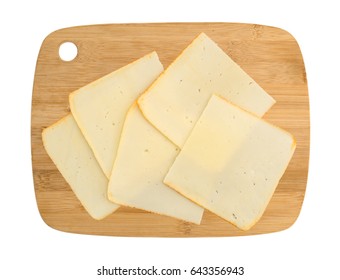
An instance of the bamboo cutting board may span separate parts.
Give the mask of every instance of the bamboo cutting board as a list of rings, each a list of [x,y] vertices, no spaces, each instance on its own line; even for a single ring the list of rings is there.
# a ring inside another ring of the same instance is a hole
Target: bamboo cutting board
[[[250,235],[280,231],[290,227],[298,217],[304,197],[307,179],[309,155],[309,103],[306,76],[303,60],[298,44],[289,33],[281,29],[261,25],[230,23],[161,23],[157,24],[119,24],[72,27],[56,31],[47,36],[42,45],[37,62],[34,83],[32,103],[31,130],[32,160],[35,192],[40,214],[46,224],[55,229],[67,232],[101,235],[124,236],[198,237],[205,236],[231,236]],[[121,207],[118,211],[101,221],[93,220],[83,208],[45,151],[42,142],[41,135],[42,129],[52,124],[69,113],[68,95],[73,91],[137,59],[150,52],[155,50],[166,68],[186,46],[201,32],[205,32],[274,98],[278,101],[263,118],[287,130],[295,136],[297,143],[295,154],[262,218],[251,230],[244,232],[206,210],[201,225],[196,225],[163,216],[125,207]],[[68,41],[74,43],[78,49],[78,54],[74,60],[67,62],[61,60],[58,53],[60,44]]]

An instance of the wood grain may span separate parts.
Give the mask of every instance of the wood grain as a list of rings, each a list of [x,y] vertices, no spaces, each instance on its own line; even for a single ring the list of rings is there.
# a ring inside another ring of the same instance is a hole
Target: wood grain
[[[33,173],[36,198],[41,216],[47,225],[55,229],[67,232],[100,235],[125,236],[194,237],[211,236],[231,236],[250,235],[274,232],[286,229],[292,225],[298,217],[304,197],[307,179],[309,155],[309,102],[306,75],[302,56],[298,44],[289,33],[281,29],[261,25],[230,23],[164,23],[160,24],[128,24],[81,26],[59,30],[48,35],[42,44],[36,67],[32,101],[31,134]],[[296,137],[297,149],[269,205],[260,221],[250,230],[245,232],[240,230],[208,211],[205,211],[202,224],[198,226],[171,218],[134,209],[123,207],[102,221],[95,221],[85,211],[43,148],[41,136],[42,129],[54,123],[69,112],[68,95],[74,90],[137,59],[154,50],[156,50],[165,68],[200,32],[204,32],[215,41],[251,76],[271,95],[278,101],[263,118],[289,131]],[[67,62],[61,60],[58,55],[59,47],[65,41],[75,42],[78,49],[78,55],[73,61]]]

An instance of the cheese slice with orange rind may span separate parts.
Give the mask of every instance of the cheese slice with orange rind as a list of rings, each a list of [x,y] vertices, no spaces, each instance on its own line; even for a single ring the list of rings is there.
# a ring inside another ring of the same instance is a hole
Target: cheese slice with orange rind
[[[124,125],[115,162],[112,171],[108,187],[108,195],[109,199],[116,203],[127,206],[141,209],[155,213],[165,215],[196,224],[200,224],[204,209],[186,198],[164,184],[163,180],[169,168],[177,156],[179,149],[155,128],[144,118],[136,104],[134,104],[128,112]]]
[[[213,95],[165,178],[164,183],[170,186],[180,193],[243,230],[248,230],[258,221],[263,214],[273,194],[293,155],[296,145],[294,138],[291,134],[233,105],[220,97]]]
[[[119,205],[115,204],[108,200],[107,195],[107,187],[108,181],[101,168],[96,160],[92,151],[77,125],[72,115],[70,114],[63,118],[56,123],[43,130],[42,137],[44,146],[48,154],[83,206],[87,211],[91,217],[97,220],[101,220],[118,209]]]
[[[146,91],[137,101],[145,117],[166,136],[178,146],[182,147],[189,134],[206,105],[211,95],[217,93],[238,106],[261,117],[276,101],[269,95],[237,64],[213,41],[206,35],[202,33],[189,45]]]
[[[163,71],[163,67],[159,60],[156,51],[145,56],[103,77],[77,90],[71,94],[69,99],[71,111],[77,123],[86,139],[93,151],[97,160],[108,179],[109,178],[116,153],[122,128],[127,111],[136,99],[159,75]]]

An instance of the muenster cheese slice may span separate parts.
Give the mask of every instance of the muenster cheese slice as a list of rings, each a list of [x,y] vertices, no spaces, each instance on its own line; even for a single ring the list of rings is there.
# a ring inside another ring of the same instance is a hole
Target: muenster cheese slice
[[[138,103],[145,117],[152,123],[165,135],[178,146],[182,147],[190,132],[206,105],[211,95],[217,93],[224,97],[228,100],[246,110],[253,113],[258,116],[261,116],[276,102],[247,74],[214,42],[206,35],[202,33],[190,44],[139,99]]]
[[[156,78],[163,70],[163,68],[155,51],[145,56],[93,82],[81,88],[70,95],[70,105],[71,111],[77,123],[93,151],[95,156],[107,177],[110,175],[118,144],[121,131],[126,114],[129,108],[135,100]]]
[[[116,210],[119,206],[108,200],[107,195],[107,188],[108,180],[97,162],[92,151],[78,127],[72,115],[70,114],[58,122],[43,130],[42,137],[44,146],[48,154],[59,170],[81,203],[90,215],[95,219],[102,219]]]
[[[155,128],[144,118],[136,104],[134,104],[128,112],[123,128],[116,159],[113,168],[109,183],[108,192],[109,199],[119,204],[141,209],[152,212],[199,224],[201,220],[204,209],[186,198],[164,184],[163,180],[168,170],[180,150]]]
[[[294,138],[287,132],[231,104],[224,99],[213,95],[185,144],[165,178],[165,183],[184,195],[243,230],[247,230],[259,220],[271,198],[294,152],[296,144]]]

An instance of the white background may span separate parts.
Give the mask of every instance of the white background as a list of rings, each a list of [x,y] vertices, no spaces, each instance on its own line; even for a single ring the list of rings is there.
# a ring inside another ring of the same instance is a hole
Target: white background
[[[0,118],[1,122],[0,187],[0,279],[93,279],[108,278],[96,276],[96,269],[104,265],[108,267],[120,266],[125,267],[149,266],[189,268],[193,266],[208,265],[218,266],[227,265],[244,266],[247,274],[237,279],[340,279],[339,260],[340,245],[339,236],[340,193],[339,188],[340,131],[339,52],[339,29],[338,10],[335,5],[336,1],[261,1],[186,1],[77,1],[2,1],[0,5],[1,20],[0,65]],[[49,228],[41,219],[36,205],[31,168],[30,139],[30,111],[35,65],[41,43],[48,34],[60,28],[86,24],[140,22],[164,22],[209,21],[254,23],[279,27],[291,33],[299,43],[305,62],[309,87],[311,118],[311,153],[308,184],[302,211],[296,223],[290,229],[277,233],[251,237],[179,239],[97,237],[64,233]],[[210,276],[203,279],[225,279]],[[129,279],[129,277],[110,277],[117,279]]]

